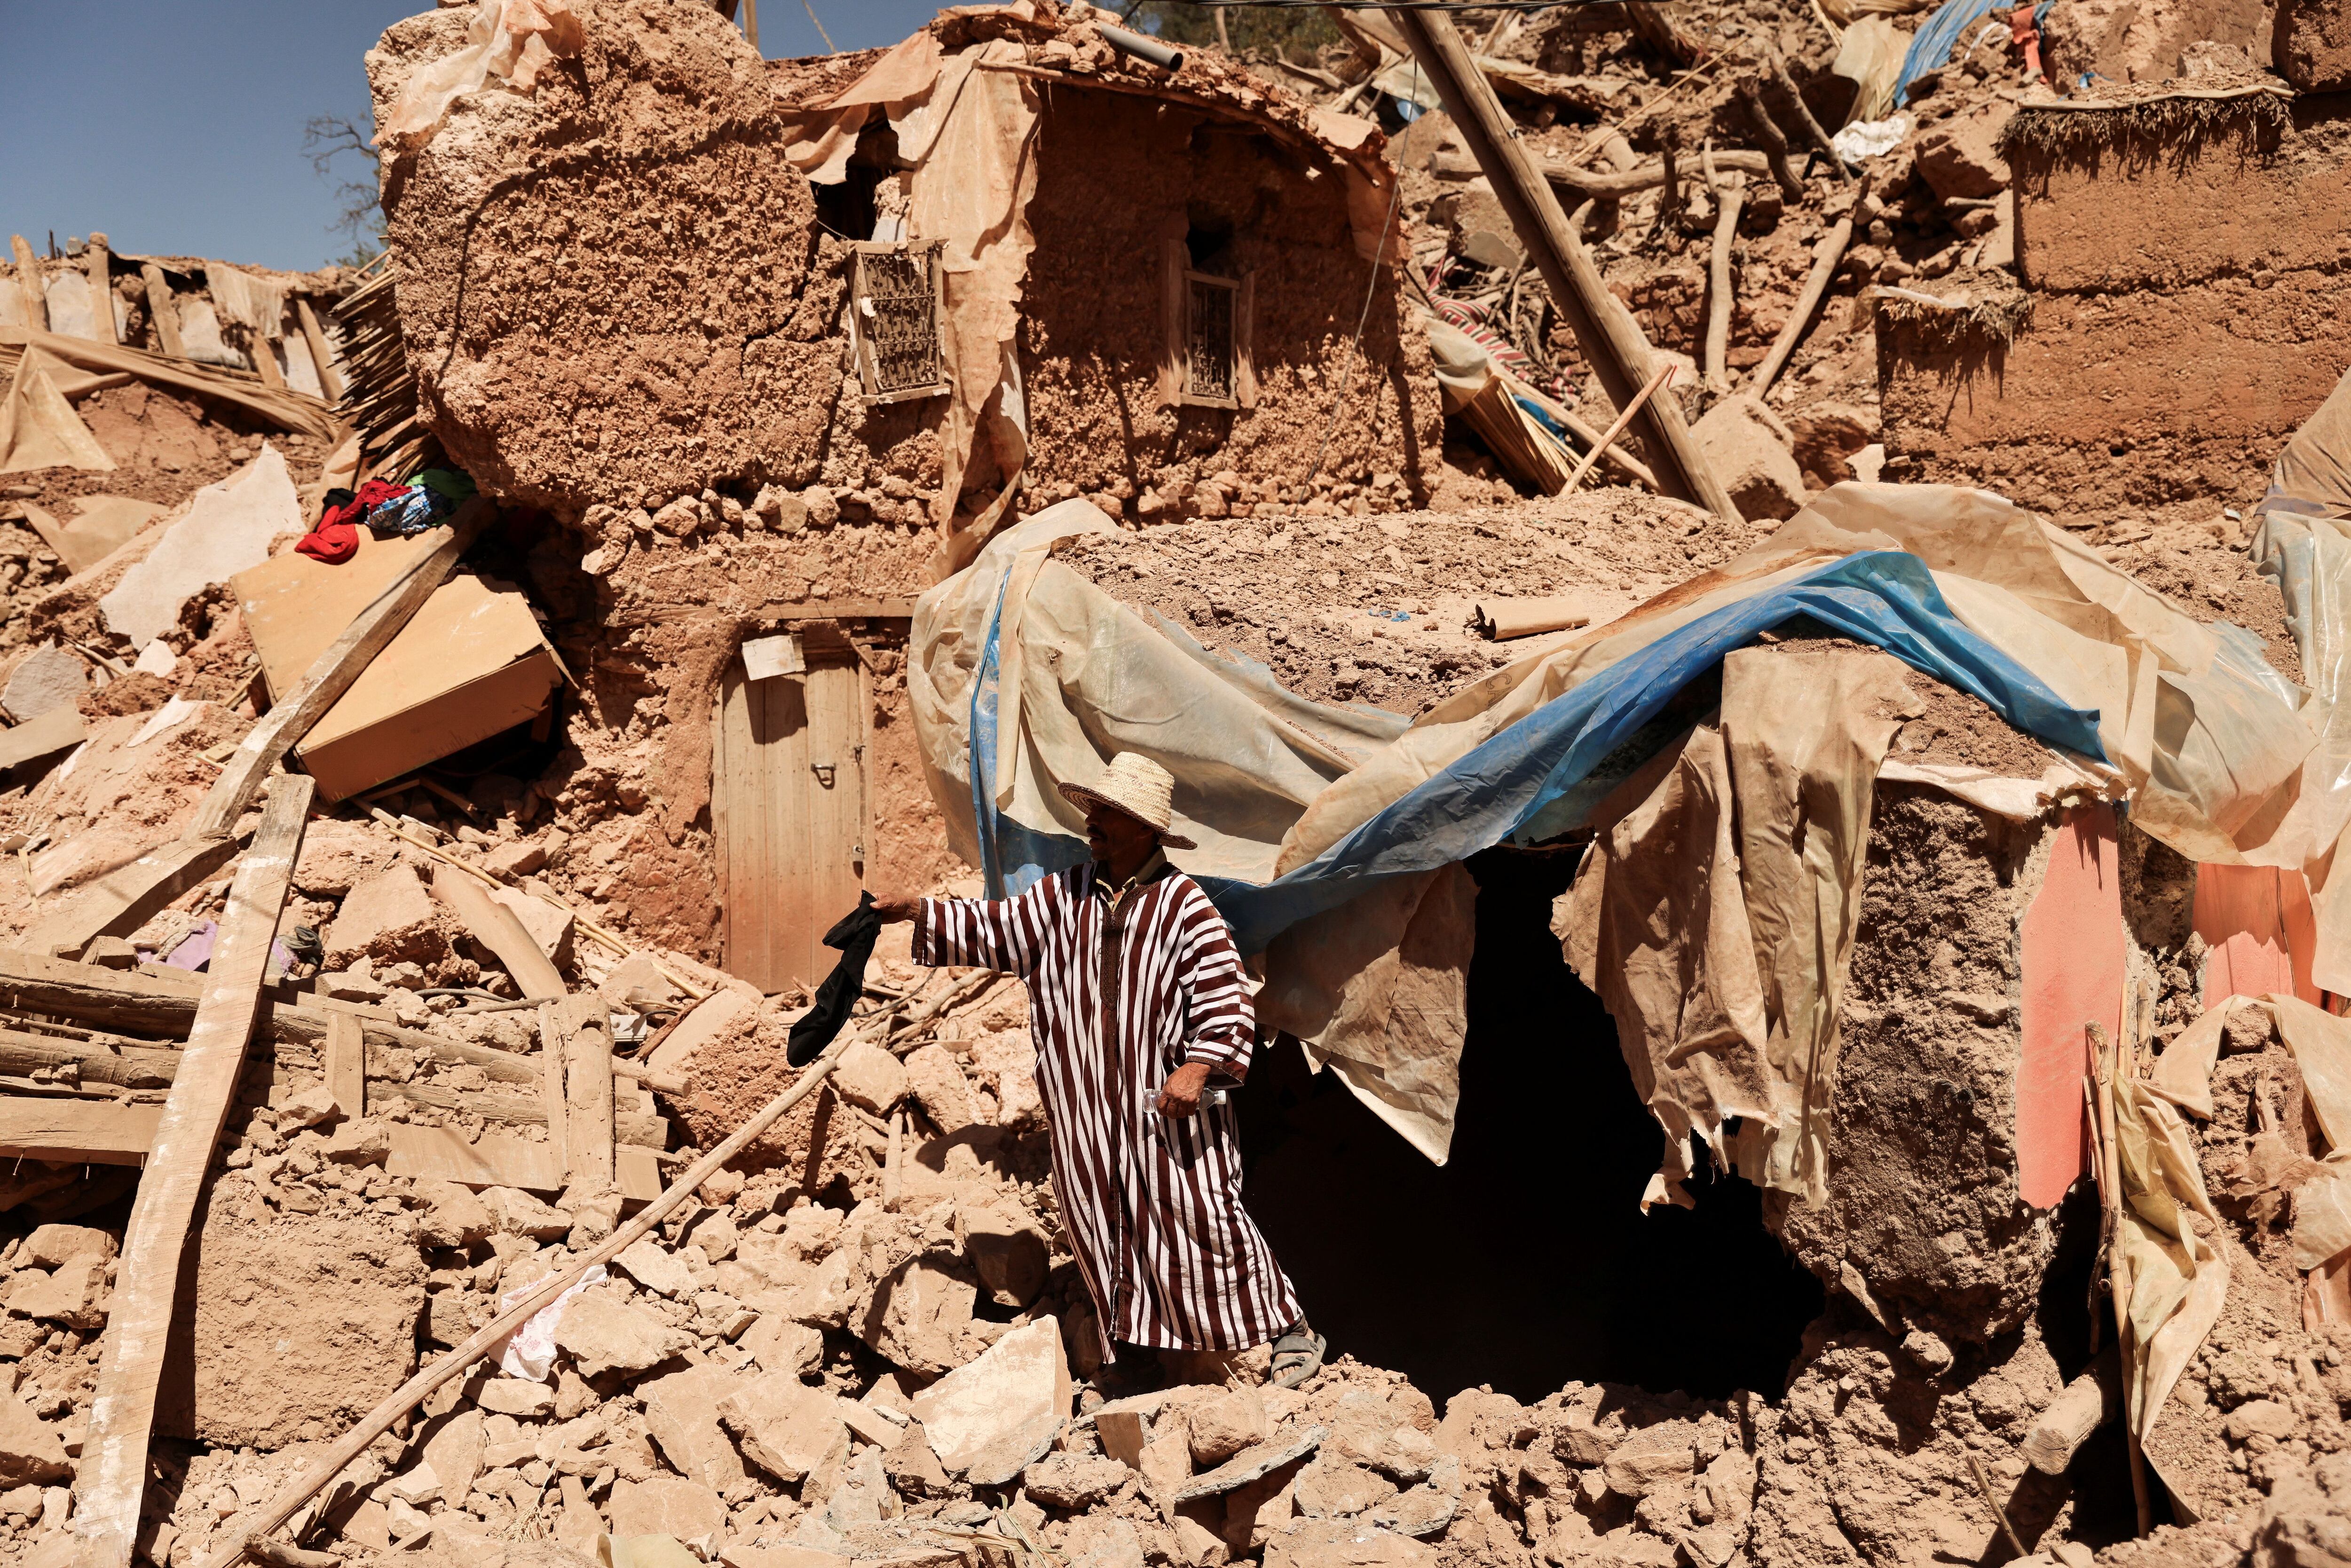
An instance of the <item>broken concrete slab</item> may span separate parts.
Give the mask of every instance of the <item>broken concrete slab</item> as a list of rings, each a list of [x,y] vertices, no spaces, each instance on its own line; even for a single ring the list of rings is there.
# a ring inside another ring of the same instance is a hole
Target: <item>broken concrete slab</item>
[[[1050,1247],[1040,1228],[1025,1217],[1011,1217],[997,1208],[957,1207],[956,1218],[959,1241],[995,1305],[1024,1310],[1041,1292],[1050,1272]]]
[[[904,1060],[908,1092],[943,1133],[950,1135],[979,1121],[973,1092],[954,1055],[941,1046],[931,1043],[910,1052]]]
[[[716,991],[691,1009],[648,1057],[648,1065],[655,1071],[678,1074],[689,1073],[694,1054],[705,1044],[731,1033],[740,1017],[758,1005],[757,999],[729,987]]]
[[[557,1323],[554,1338],[558,1348],[569,1354],[582,1376],[592,1379],[608,1371],[643,1372],[660,1364],[691,1343],[690,1337],[646,1309],[617,1300],[603,1291],[591,1291],[572,1302]]]
[[[102,1259],[115,1256],[119,1247],[113,1233],[93,1227],[55,1223],[37,1226],[25,1239],[18,1255],[19,1261],[51,1269],[78,1256],[94,1255]]]
[[[1751,522],[1780,519],[1793,516],[1805,503],[1806,494],[1802,475],[1792,453],[1792,434],[1777,414],[1755,398],[1742,395],[1722,399],[1695,423],[1692,433],[1712,470],[1745,517]]]
[[[798,1482],[845,1456],[850,1436],[836,1395],[804,1385],[789,1373],[768,1372],[738,1388],[718,1403],[719,1420],[737,1438],[745,1456],[787,1484]]]
[[[914,1411],[946,1469],[975,1485],[1004,1485],[1045,1452],[1068,1418],[1071,1401],[1071,1383],[1057,1319],[1049,1315],[1003,1335],[979,1357],[946,1374],[914,1397]]]
[[[447,947],[441,930],[439,910],[414,870],[404,862],[396,862],[354,886],[322,935],[328,968],[347,968],[361,957],[381,962],[420,961],[436,956]]]
[[[1176,1495],[1179,1503],[1230,1491],[1318,1449],[1327,1434],[1327,1428],[1317,1426],[1300,1432],[1276,1433],[1270,1440],[1238,1455],[1214,1470],[1193,1479]]]
[[[1029,1465],[1020,1478],[1027,1496],[1045,1505],[1071,1511],[1082,1511],[1109,1498],[1130,1480],[1134,1472],[1115,1459],[1092,1458],[1071,1454],[1052,1454]]]
[[[61,1323],[78,1329],[93,1329],[103,1325],[107,1260],[102,1255],[83,1254],[67,1260],[47,1273],[32,1269],[17,1273],[10,1282],[5,1308],[10,1315]]]
[[[860,1337],[895,1365],[924,1375],[941,1375],[965,1362],[964,1335],[970,1326],[977,1291],[972,1283],[923,1259],[903,1264],[877,1285],[870,1305],[857,1326]]]
[[[172,524],[144,559],[132,566],[98,604],[110,630],[141,646],[177,623],[181,606],[190,595],[266,560],[269,543],[281,534],[304,531],[301,504],[285,460],[274,445],[265,441],[260,455],[229,478],[199,490],[177,522]]]
[[[673,1300],[689,1298],[698,1287],[689,1269],[654,1238],[648,1236],[638,1239],[611,1260],[645,1289]]]
[[[1421,1542],[1359,1521],[1303,1519],[1268,1542],[1263,1568],[1432,1568],[1442,1560],[1437,1548]]]
[[[0,704],[19,726],[57,710],[72,710],[89,688],[89,665],[79,653],[46,643],[16,665],[0,695]]]
[[[614,1537],[666,1536],[682,1542],[707,1539],[713,1544],[726,1524],[726,1502],[709,1486],[678,1477],[656,1477],[640,1481],[616,1480],[607,1511]]]
[[[907,1092],[907,1071],[895,1056],[867,1040],[860,1040],[850,1044],[841,1053],[832,1075],[831,1084],[845,1099],[874,1114],[887,1114]]]
[[[720,1404],[744,1384],[743,1375],[719,1365],[707,1364],[668,1374],[640,1384],[633,1391],[643,1403],[648,1432],[671,1465],[684,1476],[722,1491],[747,1479],[743,1459],[723,1427],[718,1412]]]

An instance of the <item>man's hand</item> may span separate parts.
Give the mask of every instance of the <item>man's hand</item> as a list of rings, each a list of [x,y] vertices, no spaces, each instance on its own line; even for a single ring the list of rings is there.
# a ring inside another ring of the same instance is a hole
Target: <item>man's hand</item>
[[[884,924],[910,922],[917,917],[921,901],[919,896],[893,893],[874,893],[873,909]]]
[[[1188,1062],[1175,1071],[1166,1080],[1158,1097],[1156,1108],[1163,1114],[1176,1118],[1188,1117],[1196,1113],[1210,1073],[1209,1065],[1200,1062]]]

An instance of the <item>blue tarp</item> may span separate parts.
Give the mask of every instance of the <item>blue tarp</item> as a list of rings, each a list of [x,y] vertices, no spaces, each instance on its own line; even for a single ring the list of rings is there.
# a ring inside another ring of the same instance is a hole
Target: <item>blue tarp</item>
[[[1906,55],[1895,87],[1893,103],[1898,109],[1906,104],[1910,86],[1917,77],[1940,68],[1949,61],[1951,52],[1969,26],[1998,8],[2003,12],[2014,8],[1998,0],[1948,0],[1918,28]],[[2035,8],[2035,26],[2044,21],[2055,0],[2038,0]]]
[[[1802,616],[1892,654],[1920,672],[1982,699],[2015,728],[2103,762],[2096,712],[2072,708],[2023,666],[1959,622],[1918,558],[1905,551],[1856,553],[1694,620],[1627,656],[1491,737],[1361,825],[1315,859],[1267,884],[1204,882],[1248,954],[1261,951],[1281,930],[1355,897],[1381,879],[1435,871],[1534,828],[1545,838],[1580,825],[1604,789],[1578,789],[1622,747],[1646,740],[1650,753],[1679,727],[1657,723],[1676,696],[1761,632]],[[1018,891],[1040,874],[1081,861],[1085,846],[1066,835],[1037,833],[1001,817],[984,781],[995,777],[995,625],[973,694],[970,750],[974,796],[992,897]]]

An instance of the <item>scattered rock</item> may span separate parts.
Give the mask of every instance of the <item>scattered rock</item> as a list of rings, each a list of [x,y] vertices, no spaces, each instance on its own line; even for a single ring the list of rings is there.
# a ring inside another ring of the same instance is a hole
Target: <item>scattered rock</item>
[[[975,1485],[999,1486],[1008,1481],[1046,1451],[1070,1415],[1071,1384],[1057,1320],[1050,1315],[1004,1334],[983,1355],[952,1371],[915,1396],[914,1409],[944,1468]]]
[[[37,1227],[26,1238],[18,1254],[19,1262],[52,1269],[74,1258],[89,1255],[107,1260],[115,1256],[119,1246],[115,1237],[109,1231],[94,1228],[65,1224],[45,1224]]]
[[[660,1364],[691,1343],[688,1337],[649,1311],[614,1299],[601,1290],[590,1290],[572,1302],[558,1322],[554,1337],[557,1347],[571,1355],[582,1376],[593,1379],[609,1371],[643,1372]]]
[[[855,1040],[843,1051],[831,1082],[844,1098],[875,1115],[887,1113],[905,1095],[908,1084],[907,1070],[895,1056],[867,1040]]]
[[[710,1487],[678,1477],[656,1477],[641,1481],[617,1480],[607,1510],[612,1534],[617,1537],[667,1536],[683,1542],[716,1540],[726,1524],[726,1502]]]
[[[361,956],[387,962],[424,960],[436,957],[446,949],[435,905],[420,877],[406,863],[397,863],[355,885],[322,935],[328,967],[346,968]]]
[[[745,1456],[780,1480],[792,1484],[838,1460],[846,1452],[850,1437],[835,1395],[803,1385],[789,1373],[768,1372],[736,1389],[717,1405],[717,1414],[726,1429],[736,1437]]]
[[[1703,456],[1749,522],[1782,519],[1792,516],[1803,506],[1806,496],[1802,475],[1791,453],[1792,436],[1786,425],[1760,400],[1742,395],[1723,398],[1691,427]]]
[[[1054,1453],[1029,1465],[1021,1477],[1026,1494],[1047,1506],[1071,1511],[1082,1511],[1110,1497],[1129,1481],[1134,1472],[1115,1460]]]

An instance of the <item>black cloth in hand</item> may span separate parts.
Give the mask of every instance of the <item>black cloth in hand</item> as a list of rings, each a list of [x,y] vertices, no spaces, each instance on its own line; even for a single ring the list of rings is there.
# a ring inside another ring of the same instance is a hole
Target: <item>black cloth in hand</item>
[[[822,938],[824,945],[841,950],[842,956],[819,987],[810,1009],[790,1028],[787,1053],[788,1064],[798,1068],[809,1064],[832,1042],[850,1017],[852,1007],[862,991],[865,970],[883,923],[871,893],[862,892],[858,907],[840,920]]]

